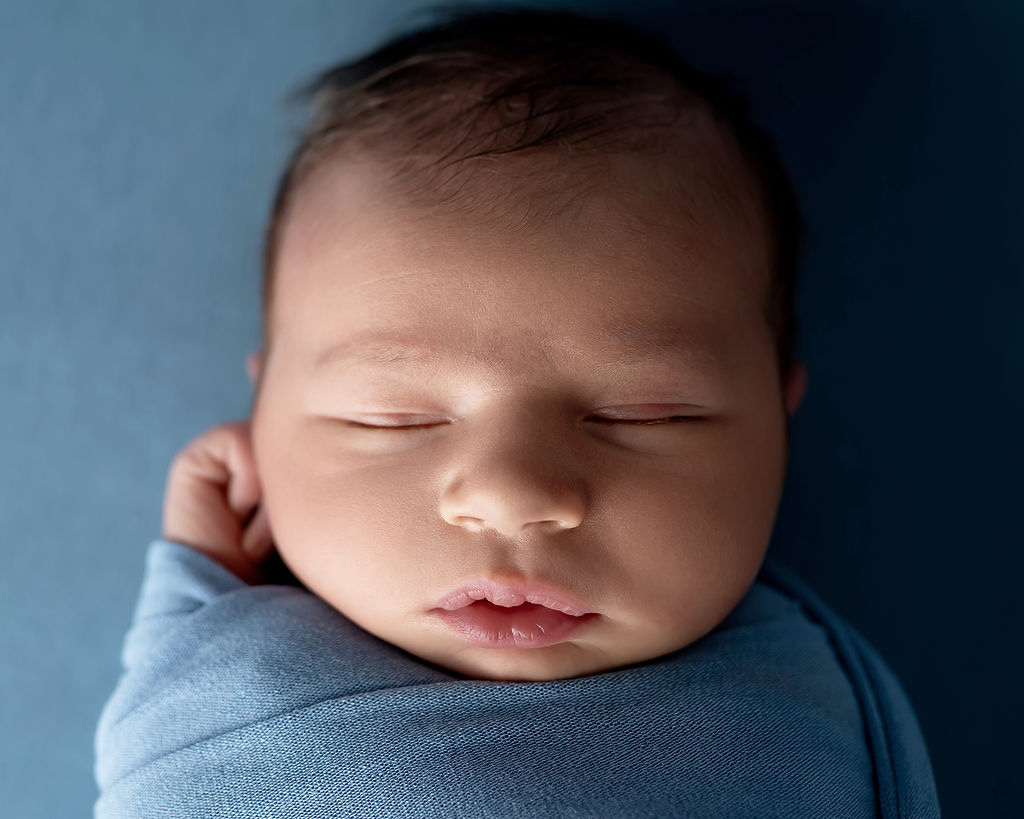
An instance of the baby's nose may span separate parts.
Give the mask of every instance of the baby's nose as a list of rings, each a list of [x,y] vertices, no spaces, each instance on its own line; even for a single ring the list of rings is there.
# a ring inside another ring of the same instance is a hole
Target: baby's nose
[[[571,473],[568,457],[540,441],[528,442],[507,435],[461,452],[462,463],[453,473],[440,498],[440,514],[446,522],[473,532],[491,529],[509,538],[521,537],[527,530],[549,530],[551,534],[581,526],[586,510],[585,491]]]
[[[501,480],[492,474],[486,481],[478,478],[455,483],[448,488],[441,500],[441,515],[446,522],[475,532],[492,529],[509,538],[519,537],[528,527],[542,527],[553,532],[579,527],[584,517],[584,505],[580,494],[568,488]]]

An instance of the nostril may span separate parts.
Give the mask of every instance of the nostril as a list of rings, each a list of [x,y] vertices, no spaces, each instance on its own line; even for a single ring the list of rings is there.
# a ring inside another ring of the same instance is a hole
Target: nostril
[[[461,526],[470,531],[477,532],[484,530],[484,523],[479,519],[466,516],[455,516],[448,521],[454,525]]]
[[[492,523],[488,523],[478,518],[470,516],[452,516],[445,518],[449,524],[461,527],[467,531],[475,533],[482,532],[487,529],[492,529],[511,536],[515,533],[511,527],[507,530],[500,526]],[[530,522],[517,528],[521,529],[538,527],[542,531],[556,533],[565,529],[574,528],[576,524],[566,520],[549,519]]]

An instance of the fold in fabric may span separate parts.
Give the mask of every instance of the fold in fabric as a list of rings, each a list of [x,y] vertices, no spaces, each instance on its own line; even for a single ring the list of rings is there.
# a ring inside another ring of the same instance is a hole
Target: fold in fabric
[[[375,638],[299,585],[248,586],[210,558],[182,544],[157,539],[149,547],[141,592],[121,655],[123,671],[97,725],[95,776],[100,791],[94,817],[515,817],[938,817],[940,808],[921,728],[897,679],[877,653],[791,573],[769,561],[737,608],[710,634],[678,652],[640,665],[571,680],[520,683],[462,679]]]

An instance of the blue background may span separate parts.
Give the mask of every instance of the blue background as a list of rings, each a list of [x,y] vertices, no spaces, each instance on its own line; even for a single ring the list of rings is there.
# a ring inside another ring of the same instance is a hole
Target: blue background
[[[565,7],[622,13],[670,38],[698,68],[735,72],[754,101],[754,115],[777,139],[800,192],[810,231],[799,301],[810,390],[795,420],[790,473],[772,549],[878,648],[909,691],[929,746],[945,816],[1021,816],[1019,665],[1021,639],[1022,501],[1024,318],[1024,123],[1023,6],[1004,2],[720,2],[713,3],[575,2]],[[242,359],[259,344],[259,241],[274,182],[296,133],[300,113],[284,107],[284,94],[313,72],[375,44],[421,2],[250,2],[4,1],[0,7],[0,516],[5,555],[0,581],[0,805],[11,818],[88,816],[93,801],[92,740],[97,715],[117,679],[119,647],[137,595],[145,546],[160,533],[164,479],[174,453],[207,426],[247,414],[250,396]]]

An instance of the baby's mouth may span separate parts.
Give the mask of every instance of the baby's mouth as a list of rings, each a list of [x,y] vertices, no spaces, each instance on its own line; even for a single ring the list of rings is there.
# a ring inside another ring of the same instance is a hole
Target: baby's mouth
[[[440,605],[429,611],[460,638],[474,645],[489,648],[539,648],[561,642],[601,616],[594,612],[587,612],[581,603],[559,589],[534,584],[524,585],[507,585],[485,580],[463,587],[445,598]]]

